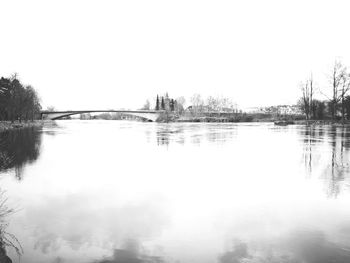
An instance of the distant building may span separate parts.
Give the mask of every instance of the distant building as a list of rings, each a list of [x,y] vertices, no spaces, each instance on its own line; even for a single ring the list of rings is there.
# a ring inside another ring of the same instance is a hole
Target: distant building
[[[299,107],[300,106],[294,105],[277,105],[277,106],[257,107],[253,107],[245,108],[243,111],[247,113],[266,114],[271,114],[290,115],[300,115],[303,113],[302,112]]]

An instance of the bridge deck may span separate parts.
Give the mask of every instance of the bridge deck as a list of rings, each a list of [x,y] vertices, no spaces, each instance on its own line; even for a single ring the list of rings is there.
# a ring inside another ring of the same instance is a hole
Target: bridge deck
[[[77,113],[75,114],[84,113],[88,113],[86,112],[93,113],[100,113],[107,112],[126,113],[159,113],[164,111],[148,110],[69,110],[67,111],[41,111],[41,114],[60,114]]]
[[[45,116],[51,120],[55,120],[72,115],[88,113],[120,113],[129,115],[133,115],[146,119],[153,121],[156,121],[161,113],[165,111],[147,110],[123,110],[119,109],[121,110],[82,110],[54,111],[41,111],[41,115],[42,119]]]

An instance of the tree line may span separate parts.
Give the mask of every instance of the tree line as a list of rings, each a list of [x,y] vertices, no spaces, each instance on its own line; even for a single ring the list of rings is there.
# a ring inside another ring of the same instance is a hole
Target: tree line
[[[329,76],[328,92],[324,93],[323,91],[315,89],[315,83],[312,75],[305,81],[300,84],[302,95],[298,103],[307,120],[308,119],[328,119],[345,121],[346,120],[350,120],[350,73],[346,66],[339,61],[335,61]],[[327,99],[319,100],[315,98],[318,93]]]
[[[1,77],[0,82],[0,120],[6,121],[10,121],[14,122],[16,120],[20,121],[25,120],[34,120],[39,113],[41,109],[40,100],[37,92],[32,86],[28,85],[23,85],[18,78],[16,74],[15,74],[8,78]]]
[[[220,112],[238,113],[237,105],[229,98],[221,96],[213,97],[215,96],[208,96],[207,98],[203,98],[200,94],[196,93],[190,99],[190,103],[191,105],[186,108],[193,115],[199,115],[207,113]],[[158,95],[156,96],[153,109],[156,110],[161,110],[171,112],[175,112],[180,114],[184,113],[186,100],[183,96],[179,97],[175,99],[169,97],[168,92],[164,95]],[[147,100],[143,107],[140,109],[145,110],[149,110],[152,108],[149,100]]]
[[[176,99],[172,98],[169,97],[168,93],[165,93],[167,94],[160,96],[158,93],[155,100],[155,105],[153,109],[159,111],[159,110],[163,111],[170,112],[182,113],[184,110],[184,105],[185,101],[184,97],[180,97]],[[149,110],[152,108],[149,100],[146,100],[145,104],[144,105],[141,109],[142,110]]]
[[[164,97],[163,95],[160,99],[159,96],[158,94],[157,94],[155,110],[162,110],[175,111],[175,109],[177,106],[177,101],[171,98],[170,99],[167,92]]]
[[[194,94],[191,98],[190,100],[192,105],[190,106],[190,110],[193,115],[196,116],[208,113],[238,113],[237,106],[237,104],[235,103],[229,98],[221,96],[209,96],[206,98],[202,98],[201,94]]]

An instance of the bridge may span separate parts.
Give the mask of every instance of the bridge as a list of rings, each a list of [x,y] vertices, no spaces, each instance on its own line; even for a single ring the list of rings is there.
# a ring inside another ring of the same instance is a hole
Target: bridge
[[[76,111],[70,110],[68,111],[41,111],[40,114],[42,119],[45,118],[51,120],[56,120],[69,116],[78,114],[93,113],[120,113],[122,114],[135,116],[149,121],[155,121],[159,118],[160,114],[164,111],[148,110],[78,110]]]

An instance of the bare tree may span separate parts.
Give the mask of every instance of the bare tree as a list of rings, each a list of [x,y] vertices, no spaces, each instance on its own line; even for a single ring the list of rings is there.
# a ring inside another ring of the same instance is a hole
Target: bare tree
[[[315,111],[313,111],[314,105],[313,99],[314,91],[314,84],[312,72],[309,79],[310,91],[309,96],[310,112],[310,116],[314,115],[313,114],[311,113]],[[312,116],[314,117],[316,116]]]
[[[217,109],[218,104],[216,99],[212,96],[209,96],[207,99],[207,105],[208,111],[216,111]]]
[[[311,74],[310,78],[305,81],[305,82],[300,84],[302,92],[302,96],[300,104],[302,111],[305,113],[306,119],[310,119],[313,105],[314,87],[314,83],[313,79],[312,74]]]
[[[332,119],[334,120],[336,117],[337,110],[338,108],[338,104],[342,96],[341,95],[341,89],[340,89],[344,80],[344,75],[346,75],[346,69],[342,64],[340,61],[335,61],[332,71],[331,79],[332,91],[332,97],[330,101],[330,102],[332,109],[331,114],[332,112]]]
[[[346,72],[346,68],[344,71],[344,75],[343,73],[341,83],[340,97],[341,107],[342,120],[344,123],[345,117],[345,106],[347,93],[349,92],[350,88],[350,74]]]
[[[203,113],[204,103],[200,94],[194,94],[191,98],[192,108],[192,112],[196,115]]]
[[[233,103],[231,99],[227,97],[220,97],[219,100],[219,110],[224,112],[228,112],[227,111],[232,109],[233,107]]]
[[[180,114],[182,114],[184,111],[186,101],[184,97],[183,96],[179,96],[181,97],[176,98],[175,103],[176,101],[175,110]]]

